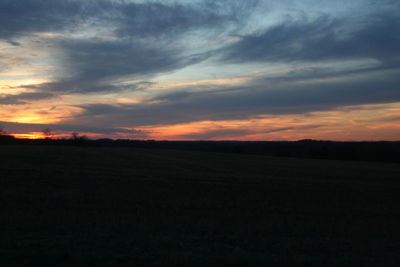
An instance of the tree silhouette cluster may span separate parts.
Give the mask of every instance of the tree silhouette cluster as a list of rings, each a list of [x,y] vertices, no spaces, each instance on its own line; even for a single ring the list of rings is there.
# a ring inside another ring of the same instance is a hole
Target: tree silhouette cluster
[[[8,134],[0,124],[0,143],[9,143],[13,142],[15,138],[11,135]]]

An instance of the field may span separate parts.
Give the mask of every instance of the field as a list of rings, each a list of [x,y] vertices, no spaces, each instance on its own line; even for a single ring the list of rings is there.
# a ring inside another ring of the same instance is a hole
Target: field
[[[35,146],[1,145],[0,150],[0,248],[1,266],[134,266],[140,265],[163,266],[216,266],[400,266],[400,164],[385,163],[304,159],[221,153],[114,147]]]

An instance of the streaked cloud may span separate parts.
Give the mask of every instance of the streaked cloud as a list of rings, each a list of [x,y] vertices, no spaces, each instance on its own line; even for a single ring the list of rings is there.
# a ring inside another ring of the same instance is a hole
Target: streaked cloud
[[[15,95],[6,95],[2,97],[0,95],[0,105],[5,104],[10,105],[25,104],[31,100],[44,99],[52,97],[53,95],[49,93],[45,93],[39,92],[41,93],[23,93]]]
[[[304,18],[292,20],[292,19],[271,27],[260,33],[242,36],[241,40],[223,49],[225,53],[223,57],[224,61],[241,63],[251,61],[265,61],[269,62],[280,61],[287,62],[304,61],[311,62],[329,60],[367,58],[373,58],[385,62],[394,60],[398,61],[400,55],[399,50],[400,40],[398,37],[400,33],[400,29],[397,25],[400,20],[400,15],[394,11],[390,13],[376,13],[372,14],[367,17],[351,17],[343,19],[332,18],[328,15],[313,19]]]
[[[240,87],[210,91],[196,91],[190,90],[165,94],[152,99],[146,103],[110,105],[96,104],[81,106],[85,112],[74,119],[87,123],[92,123],[96,120],[96,116],[101,116],[102,121],[111,123],[117,121],[123,125],[140,125],[178,123],[211,119],[219,120],[224,119],[244,119],[261,114],[298,114],[315,111],[333,109],[341,106],[358,105],[373,103],[388,103],[400,100],[400,92],[398,88],[400,73],[396,71],[384,75],[380,73],[369,73],[361,78],[357,75],[351,75],[336,81],[331,79],[327,81],[320,79],[314,82],[312,77],[306,83],[302,75],[301,82],[294,80],[284,81],[274,81],[262,80],[262,84],[256,84],[245,87]],[[381,87],[383,82],[385,86]]]

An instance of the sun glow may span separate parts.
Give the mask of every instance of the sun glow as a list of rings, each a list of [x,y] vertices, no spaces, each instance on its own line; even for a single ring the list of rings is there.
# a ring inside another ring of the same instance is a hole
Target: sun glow
[[[66,120],[80,113],[82,110],[79,108],[67,106],[52,106],[45,108],[38,103],[37,105],[33,105],[29,106],[25,105],[16,105],[12,107],[7,110],[1,110],[0,115],[1,121],[9,122],[26,123],[44,124],[53,123],[58,123]]]
[[[44,138],[42,133],[32,132],[28,133],[20,134],[12,134],[15,138],[24,139],[40,139]]]

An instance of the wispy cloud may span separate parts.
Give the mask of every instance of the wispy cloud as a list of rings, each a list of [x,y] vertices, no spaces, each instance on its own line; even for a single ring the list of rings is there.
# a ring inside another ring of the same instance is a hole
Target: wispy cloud
[[[53,97],[53,95],[49,93],[39,92],[37,93],[24,93],[13,95],[3,95],[5,96],[0,95],[0,105],[19,105],[29,103],[30,100],[40,100],[49,98]]]
[[[236,63],[265,61],[270,62],[289,62],[304,61],[311,62],[329,60],[366,58],[373,58],[385,62],[399,59],[400,53],[400,38],[400,29],[397,25],[400,21],[400,15],[394,11],[390,13],[378,13],[372,14],[368,17],[360,17],[340,19],[332,18],[327,15],[314,19],[303,18],[299,20],[289,20],[269,28],[262,32],[243,36],[241,40],[223,49],[223,60]]]
[[[101,120],[110,122],[117,121],[123,125],[142,125],[179,123],[193,121],[231,119],[243,119],[262,114],[299,114],[308,112],[333,109],[341,106],[358,105],[373,103],[388,103],[400,100],[400,93],[398,89],[399,79],[399,70],[395,72],[383,75],[382,73],[369,73],[368,77],[351,76],[335,80],[321,80],[305,82],[303,77],[301,84],[295,80],[274,82],[268,83],[263,79],[264,84],[256,84],[246,87],[241,87],[201,92],[194,92],[186,91],[158,96],[148,103],[112,105],[92,105],[80,106],[87,111],[79,116],[75,120],[87,123],[96,121],[96,116],[101,115]],[[381,87],[383,82],[385,86]]]

